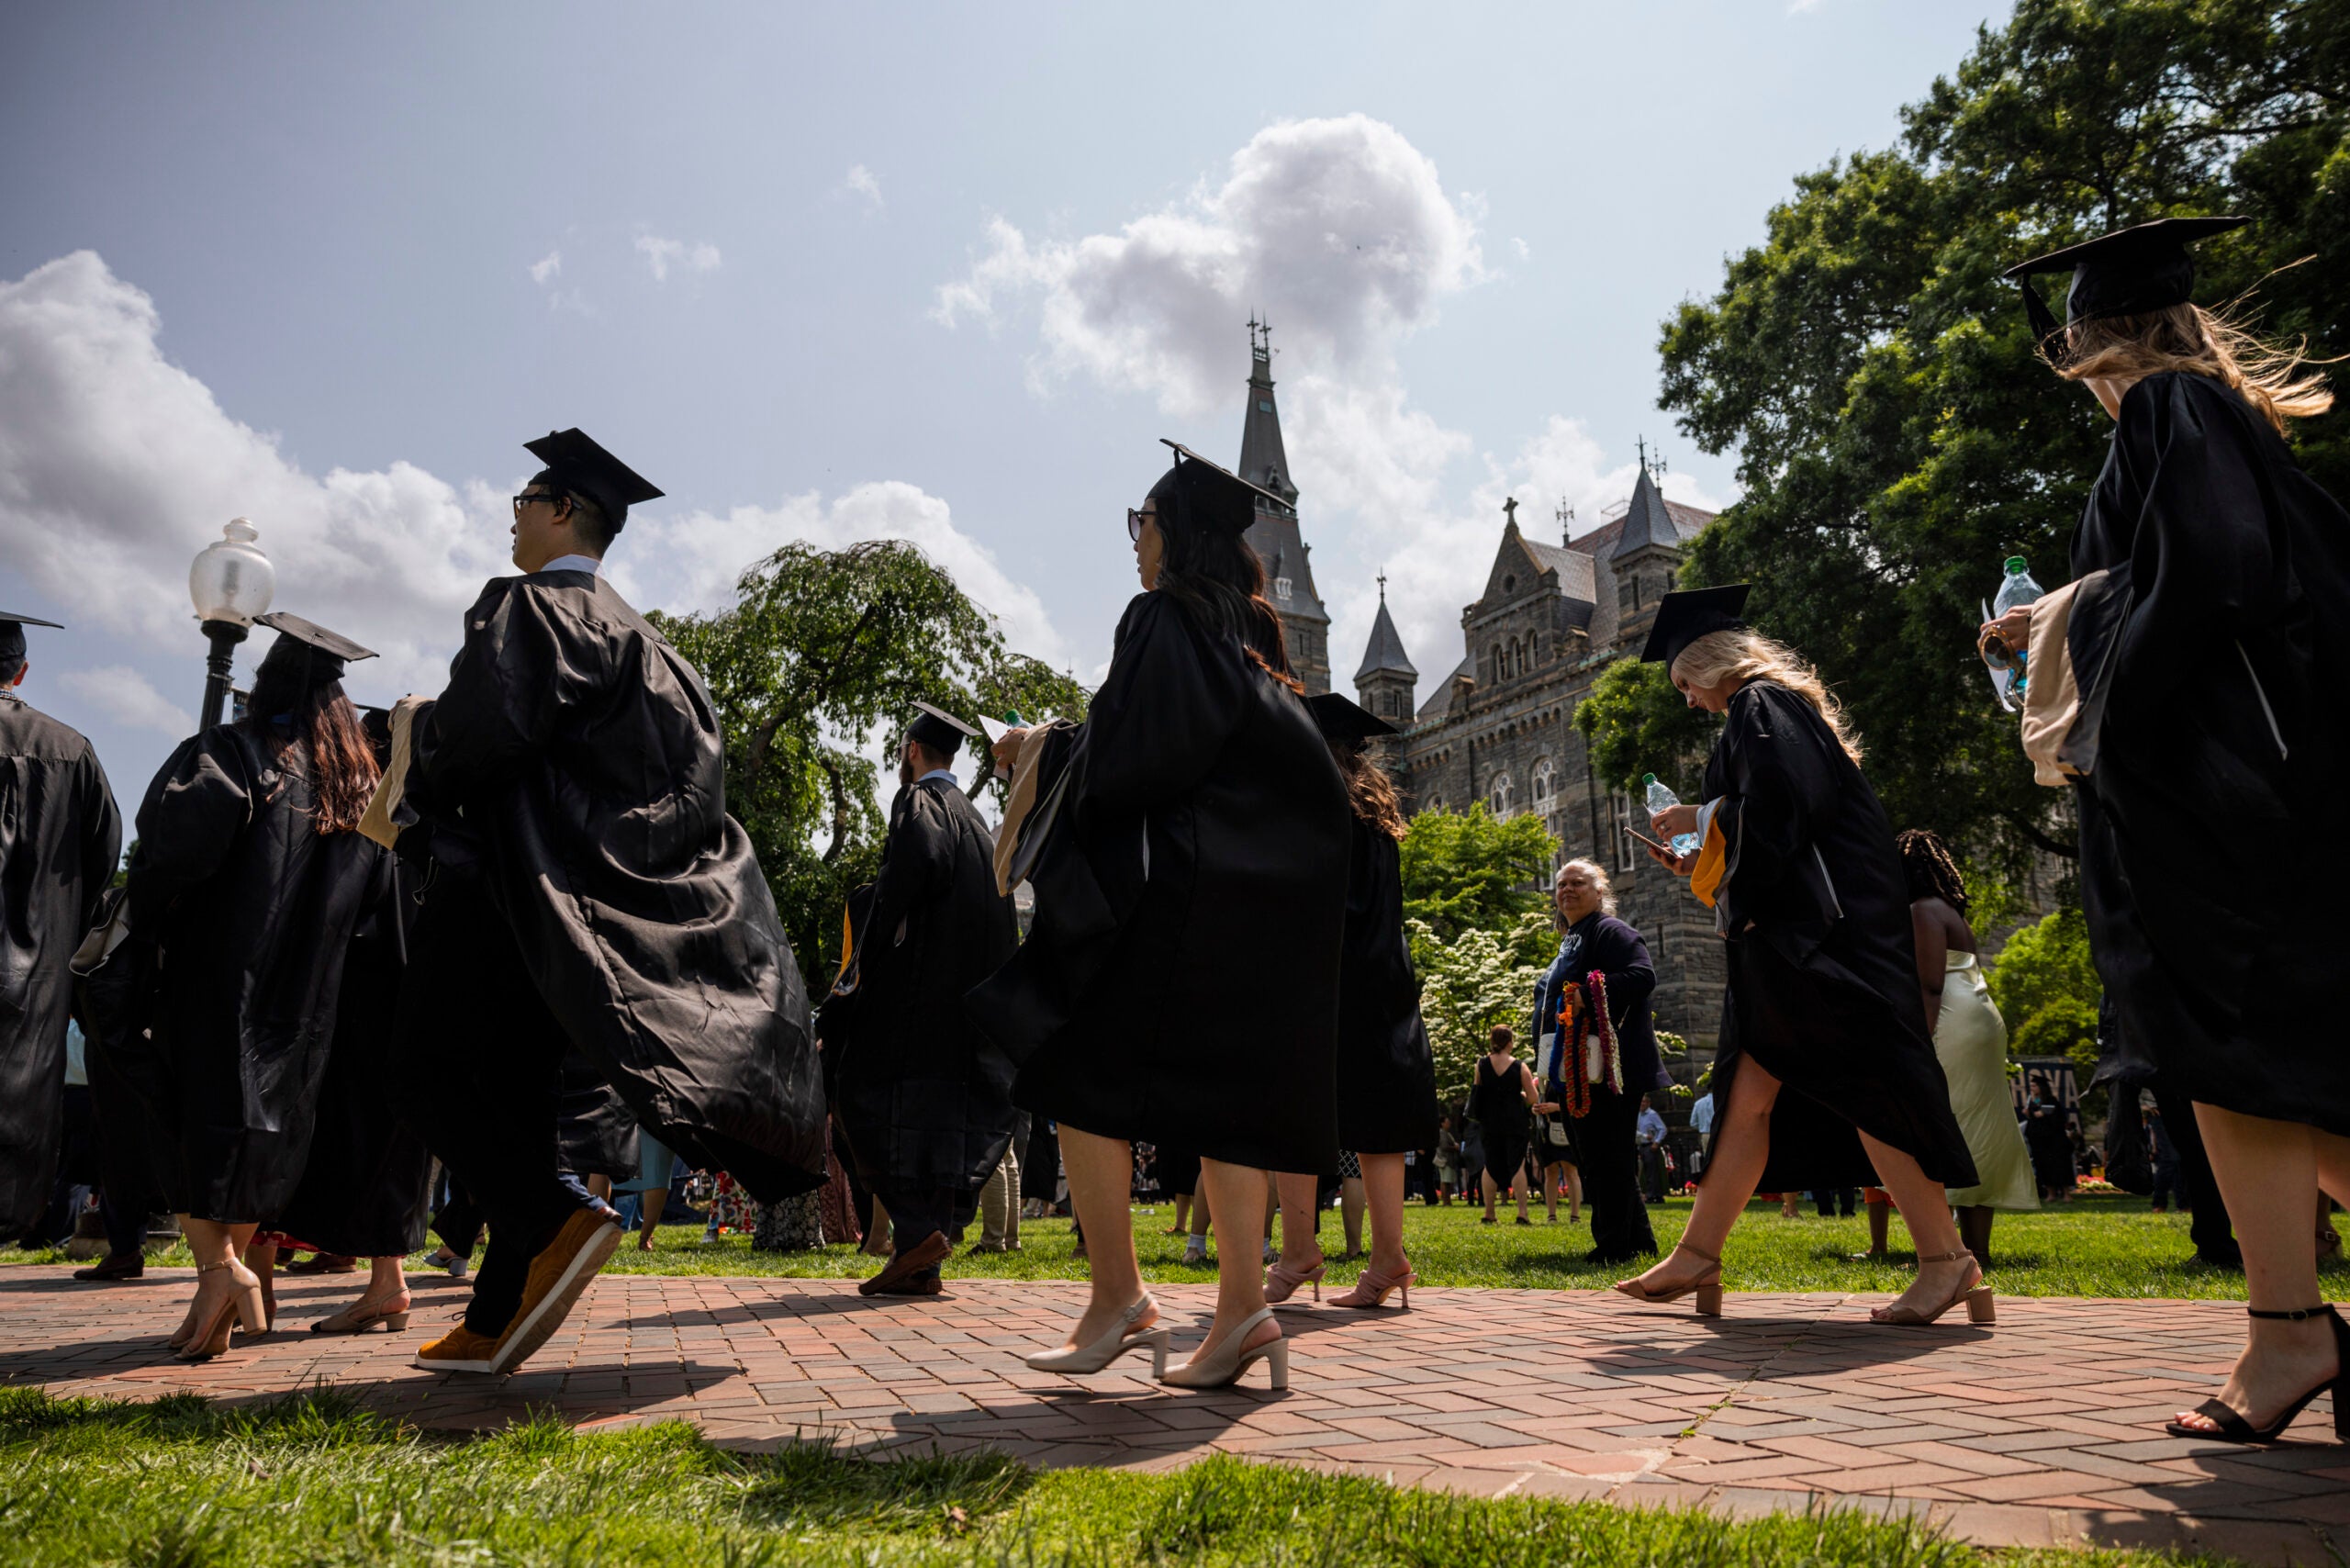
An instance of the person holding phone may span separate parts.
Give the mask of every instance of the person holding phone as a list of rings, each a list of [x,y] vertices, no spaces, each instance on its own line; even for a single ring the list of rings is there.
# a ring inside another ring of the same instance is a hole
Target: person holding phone
[[[1705,807],[1673,806],[1651,820],[1658,840],[1697,832],[1702,847],[1684,857],[1653,847],[1650,854],[1711,902],[1729,951],[1729,984],[1713,1083],[1719,1110],[1691,1220],[1672,1256],[1617,1288],[1640,1301],[1667,1301],[1695,1293],[1699,1312],[1719,1311],[1721,1245],[1756,1188],[1790,1192],[1877,1183],[1892,1193],[1919,1249],[1919,1275],[1896,1304],[1871,1313],[1877,1324],[1930,1324],[1963,1301],[1972,1322],[1991,1322],[1994,1303],[1979,1265],[1962,1245],[1942,1189],[1974,1185],[1976,1176],[1924,1017],[1917,978],[1907,880],[1886,815],[1859,767],[1860,746],[1826,685],[1800,656],[1739,621],[1748,588],[1739,585],[1666,595],[1643,656],[1665,664],[1689,705],[1728,718],[1705,771]]]

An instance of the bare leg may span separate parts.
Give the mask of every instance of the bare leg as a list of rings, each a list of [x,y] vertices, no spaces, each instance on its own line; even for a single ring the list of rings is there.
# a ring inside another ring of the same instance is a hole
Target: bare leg
[[[253,1271],[261,1284],[265,1325],[274,1327],[276,1306],[274,1296],[274,1267],[279,1249],[274,1242],[248,1244],[242,1248],[242,1258],[246,1267]]]
[[[1583,1186],[1580,1178],[1579,1165],[1570,1162],[1565,1166],[1561,1184],[1569,1196],[1570,1207],[1570,1223],[1579,1222],[1580,1211],[1583,1202]]]
[[[1362,1256],[1362,1233],[1365,1206],[1365,1182],[1360,1177],[1343,1179],[1341,1184],[1341,1217],[1346,1244],[1346,1254],[1350,1260]]]
[[[611,1179],[609,1175],[590,1174],[584,1178],[584,1183],[591,1195],[609,1204],[611,1194]]]
[[[650,1250],[653,1246],[655,1234],[665,1208],[667,1192],[666,1188],[645,1192],[640,1198],[642,1211],[640,1238],[637,1246],[640,1250]]]
[[[1671,1290],[1702,1277],[1713,1265],[1689,1249],[1718,1259],[1729,1231],[1754,1191],[1768,1161],[1770,1114],[1780,1089],[1779,1081],[1750,1058],[1738,1063],[1728,1104],[1720,1111],[1716,1152],[1698,1188],[1688,1224],[1673,1251],[1638,1278],[1651,1292]]]
[[[1495,1208],[1499,1189],[1490,1171],[1481,1171],[1479,1177],[1485,1207],[1484,1218],[1489,1224],[1495,1219]]]
[[[1543,1166],[1543,1194],[1548,1223],[1556,1223],[1558,1204],[1561,1184],[1562,1168],[1554,1163]]]
[[[176,1345],[191,1345],[208,1324],[214,1327],[204,1346],[214,1354],[226,1348],[236,1312],[214,1317],[229,1298],[259,1287],[259,1277],[240,1259],[258,1226],[252,1224],[230,1225],[183,1215],[183,1230],[199,1270],[195,1300],[184,1335],[175,1337]],[[245,1323],[247,1332],[261,1332],[267,1325]]]
[[[1395,1278],[1409,1268],[1403,1246],[1405,1170],[1402,1154],[1359,1154],[1363,1172],[1362,1184],[1368,1215],[1371,1246],[1368,1265],[1371,1271]]]
[[[1281,1220],[1281,1266],[1293,1273],[1309,1272],[1325,1262],[1325,1257],[1315,1228],[1318,1180],[1315,1175],[1282,1172],[1275,1177]],[[1227,1250],[1233,1243],[1228,1235],[1223,1240]]]
[[[867,1255],[887,1257],[892,1254],[889,1216],[886,1208],[878,1197],[873,1197],[870,1204],[871,1211],[864,1245],[861,1249]]]
[[[1930,1309],[1944,1301],[1963,1285],[1969,1276],[1979,1276],[1979,1265],[1964,1256],[1929,1263],[1928,1257],[1962,1251],[1958,1232],[1942,1182],[1927,1177],[1914,1158],[1862,1132],[1859,1137],[1883,1187],[1891,1195],[1921,1257],[1917,1278],[1894,1305]]]
[[[1265,1237],[1261,1226],[1244,1230],[1229,1223],[1231,1216],[1255,1217],[1265,1213],[1270,1184],[1263,1170],[1203,1159],[1202,1182],[1216,1214],[1225,1217],[1218,1250],[1219,1288],[1214,1318],[1196,1354],[1219,1345],[1240,1323],[1265,1308],[1259,1257]],[[1258,1327],[1242,1348],[1281,1338],[1279,1327],[1269,1320]],[[1126,1251],[1131,1265],[1131,1241]]]
[[[1186,1235],[1189,1229],[1189,1215],[1192,1204],[1192,1194],[1181,1193],[1174,1195],[1173,1205],[1173,1220],[1168,1231],[1169,1235]]]
[[[1091,1287],[1088,1307],[1067,1342],[1071,1346],[1091,1344],[1106,1334],[1144,1291],[1135,1248],[1129,1201],[1132,1179],[1132,1147],[1128,1142],[1081,1131],[1064,1123],[1059,1126],[1060,1150],[1073,1207],[1086,1239]],[[1256,1264],[1253,1249],[1243,1260],[1253,1282]]]
[[[1889,1221],[1893,1205],[1888,1198],[1871,1197],[1865,1205],[1870,1237],[1869,1250],[1862,1257],[1866,1260],[1882,1260],[1887,1257]]]
[[[1529,1184],[1527,1180],[1525,1168],[1522,1163],[1515,1174],[1514,1189],[1517,1208],[1517,1217],[1520,1223],[1530,1223],[1529,1202]]]
[[[2339,1199],[2350,1192],[2350,1141],[2302,1125],[2253,1117],[2197,1103],[2196,1120],[2244,1256],[2249,1307],[2260,1311],[2293,1311],[2322,1302],[2312,1244],[2318,1187]],[[2338,1369],[2330,1326],[2322,1317],[2296,1321],[2250,1319],[2247,1346],[2218,1397],[2256,1426],[2266,1426],[2292,1399]],[[2214,1426],[2205,1417],[2182,1412],[2181,1423],[2208,1431]]]

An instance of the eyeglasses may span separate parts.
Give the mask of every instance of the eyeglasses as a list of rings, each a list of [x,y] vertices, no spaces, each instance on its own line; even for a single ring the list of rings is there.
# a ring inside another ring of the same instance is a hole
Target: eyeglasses
[[[543,501],[552,504],[565,501],[568,498],[559,492],[541,491],[518,494],[510,498],[513,511],[517,516],[527,504]]]
[[[1145,523],[1156,521],[1155,512],[1147,512],[1130,507],[1127,510],[1129,540],[1138,543]]]

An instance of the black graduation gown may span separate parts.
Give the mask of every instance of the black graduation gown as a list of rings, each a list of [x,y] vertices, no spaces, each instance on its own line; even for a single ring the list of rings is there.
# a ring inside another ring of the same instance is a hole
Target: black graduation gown
[[[2350,741],[2350,514],[2303,474],[2278,435],[2234,391],[2210,377],[2176,373],[2145,378],[2125,393],[2109,455],[2072,543],[2072,558],[2077,588],[2066,640],[2082,694],[2080,715],[2059,754],[2089,775],[2078,784],[2082,896],[2099,977],[2121,1014],[2125,1071],[2225,1109],[2350,1134],[2350,1054],[2341,1050],[2337,975],[2350,935],[2342,890],[2350,877],[2350,842],[2335,824]]]
[[[315,1135],[300,1183],[273,1227],[333,1254],[367,1258],[405,1254],[423,1246],[431,1212],[431,1156],[420,1135],[397,1113],[401,1064],[396,1007],[405,963],[404,933],[394,925],[413,907],[398,888],[412,873],[395,866],[393,891],[364,916],[351,940],[337,1005],[334,1042],[319,1089]]]
[[[300,1180],[312,1141],[319,1087],[334,1036],[338,999],[352,935],[365,912],[388,889],[388,857],[357,832],[317,834],[307,743],[297,742],[282,755],[245,725],[219,725],[182,744],[151,782],[139,812],[126,889],[135,939],[154,944],[154,991],[147,1010],[170,1096],[151,1109],[162,1144],[158,1170],[174,1211],[223,1223],[270,1223],[284,1210]]]
[[[1351,820],[1348,884],[1341,947],[1337,1081],[1337,1132],[1341,1148],[1359,1153],[1402,1153],[1433,1146],[1438,1113],[1431,1051],[1419,1007],[1420,985],[1412,965],[1404,929],[1399,847],[1386,832],[1355,815]]]
[[[0,1238],[16,1238],[36,1224],[50,1202],[57,1171],[62,1128],[66,1031],[73,987],[68,965],[112,876],[120,846],[120,819],[106,780],[88,740],[6,691],[0,691]]]
[[[824,1182],[823,1103],[802,980],[746,834],[725,812],[722,743],[718,719],[700,677],[600,576],[567,570],[492,580],[471,609],[447,689],[413,722],[410,779],[436,860],[477,857],[474,870],[515,935],[532,983],[573,1044],[618,1092],[639,1122],[693,1167],[726,1170],[762,1202],[811,1191]]]
[[[1810,702],[1772,681],[1755,680],[1734,695],[1705,774],[1706,798],[1722,801],[1717,819],[1727,836],[1728,869],[1717,896],[1717,925],[1728,939],[1729,980],[1715,1071],[1717,1104],[1728,1104],[1739,1063],[1750,1056],[1781,1081],[1761,1190],[1784,1192],[1867,1184],[1875,1179],[1855,1128],[1916,1158],[1928,1177],[1942,1186],[1971,1186],[1977,1180],[1922,1013],[1906,880],[1892,831],[1874,790]]]
[[[1068,769],[1067,794],[1035,870],[1035,916],[1028,940],[969,1000],[979,1025],[1021,1064],[1013,1102],[1035,1114],[1100,1136],[1171,1145],[1233,1164],[1327,1176],[1337,1173],[1335,1057],[1351,812],[1339,773],[1304,702],[1228,639],[1202,631],[1171,596],[1151,591],[1132,600],[1118,628],[1112,666],[1084,724],[1066,731],[1044,766]]]
[[[1013,1131],[1013,1065],[1002,1048],[972,1026],[962,1006],[964,995],[1010,958],[1018,942],[1013,901],[996,891],[991,833],[963,792],[951,781],[932,777],[902,788],[896,796],[870,910],[860,924],[859,978],[846,1009],[828,1002],[820,1025],[828,1057],[838,1052],[838,1113],[861,1179],[878,1193],[937,1191],[976,1194],[1001,1160]]]

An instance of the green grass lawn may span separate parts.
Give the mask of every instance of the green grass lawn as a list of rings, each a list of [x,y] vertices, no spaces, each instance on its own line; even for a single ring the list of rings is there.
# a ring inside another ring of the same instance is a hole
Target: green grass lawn
[[[762,1456],[730,1455],[678,1422],[612,1434],[579,1434],[550,1417],[482,1438],[425,1435],[323,1393],[231,1409],[184,1394],[140,1405],[56,1399],[36,1390],[0,1390],[0,1566],[67,1563],[195,1568],[401,1564],[849,1564],[1278,1563],[1344,1565],[1670,1564],[1674,1568],[1841,1564],[1957,1568],[1972,1564],[2148,1565],[2179,1560],[2141,1552],[1987,1552],[1952,1542],[1915,1525],[1833,1512],[1733,1523],[1708,1515],[1522,1499],[1470,1499],[1216,1457],[1169,1477],[1079,1469],[1036,1473],[1002,1456],[916,1457],[881,1464],[809,1444]]]
[[[1994,1227],[1992,1283],[2007,1294],[2243,1299],[2243,1275],[2196,1262],[2184,1214],[2153,1214],[2144,1199],[2101,1195],[2030,1214],[2002,1214]],[[1538,1207],[1531,1227],[1516,1226],[1509,1211],[1495,1226],[1483,1226],[1478,1208],[1406,1205],[1405,1247],[1424,1284],[1538,1288],[1601,1287],[1627,1271],[1583,1262],[1592,1243],[1588,1223],[1546,1225]],[[1894,1262],[1874,1265],[1849,1260],[1867,1245],[1864,1219],[1820,1219],[1807,1203],[1797,1219],[1782,1218],[1777,1204],[1755,1204],[1732,1234],[1725,1257],[1726,1282],[1732,1290],[1897,1292],[1905,1287],[1915,1256],[1897,1217],[1893,1229]],[[828,1278],[864,1277],[878,1263],[846,1246],[793,1254],[759,1253],[735,1235],[704,1246],[698,1227],[663,1227],[649,1252],[626,1240],[606,1271]],[[954,1259],[946,1268],[946,1278],[1083,1279],[1069,1220],[1024,1221],[1021,1253]],[[1155,1282],[1212,1282],[1214,1270],[1181,1264],[1182,1238],[1165,1234],[1172,1211],[1163,1204],[1136,1206],[1134,1222],[1147,1279]],[[1649,1211],[1661,1245],[1670,1246],[1688,1217],[1689,1199],[1675,1198]],[[2350,1264],[2333,1260],[2322,1271],[2336,1295],[2350,1295]],[[0,1262],[63,1262],[62,1253],[0,1250]],[[1323,1216],[1322,1236],[1334,1256],[1343,1244],[1336,1211]],[[1344,1289],[1360,1266],[1332,1262],[1329,1282]],[[157,1260],[189,1262],[183,1247]]]

